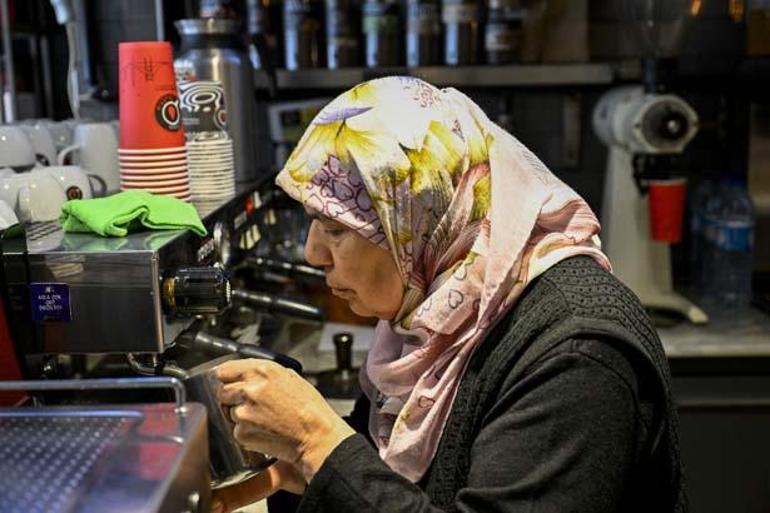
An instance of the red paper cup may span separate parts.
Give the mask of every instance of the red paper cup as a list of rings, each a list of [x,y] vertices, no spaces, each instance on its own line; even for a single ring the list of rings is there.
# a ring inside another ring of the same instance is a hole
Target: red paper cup
[[[187,156],[185,152],[181,152],[177,153],[172,153],[153,155],[129,155],[119,154],[119,158],[120,162],[133,163],[156,162],[162,162],[183,159],[187,159]]]
[[[130,174],[145,174],[150,175],[162,173],[166,174],[171,173],[188,172],[188,168],[186,165],[164,166],[160,166],[153,168],[141,168],[143,167],[135,168],[121,164],[121,173]]]
[[[673,179],[648,180],[650,228],[650,235],[653,241],[672,243],[677,243],[681,241],[685,202],[686,178],[671,178]]]
[[[125,191],[128,190],[143,190],[158,195],[172,195],[176,196],[183,195],[189,195],[190,191],[189,186],[185,185],[178,186],[164,187],[133,186],[122,183],[120,188]]]
[[[185,171],[180,173],[168,173],[146,174],[141,174],[121,173],[121,180],[127,181],[148,182],[156,181],[177,180],[184,179],[189,181],[189,176]]]
[[[173,67],[172,47],[169,42],[132,42],[119,44],[119,85],[120,145],[121,149],[152,149],[185,146],[185,140]]]
[[[150,156],[150,157],[157,156],[180,153],[186,153],[187,149],[184,146],[180,147],[147,148],[134,149],[124,148],[119,148],[118,152],[121,157],[127,157]]]

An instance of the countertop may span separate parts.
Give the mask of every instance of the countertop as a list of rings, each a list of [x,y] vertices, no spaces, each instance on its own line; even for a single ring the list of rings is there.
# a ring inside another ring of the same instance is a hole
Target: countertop
[[[658,332],[667,355],[670,359],[697,358],[770,357],[770,315],[754,308],[735,311],[715,310],[707,311],[711,320],[706,324],[696,325],[683,321],[672,325],[658,326]],[[289,346],[282,344],[272,348],[280,352],[286,352],[291,356],[302,361],[306,371],[311,374],[323,370],[334,368],[336,364],[334,353],[323,340],[328,329],[320,329],[319,325],[295,325],[289,327],[284,333],[285,340],[292,340]],[[357,367],[363,364],[370,342],[358,335],[354,344],[353,365]]]
[[[770,357],[770,316],[760,310],[752,308],[735,311],[713,309],[707,309],[709,320],[708,324],[699,325],[683,322],[671,327],[659,327],[658,332],[667,355],[670,359],[683,358],[762,357]]]

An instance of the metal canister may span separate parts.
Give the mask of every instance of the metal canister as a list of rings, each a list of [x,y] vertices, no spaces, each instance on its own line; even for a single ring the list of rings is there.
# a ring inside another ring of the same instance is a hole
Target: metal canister
[[[519,50],[522,38],[523,13],[518,0],[489,0],[487,20],[484,41],[486,60],[487,64],[509,64],[519,61]]]
[[[479,31],[479,20],[481,13],[480,5],[478,0],[442,0],[442,19],[444,26],[444,46],[445,64],[450,65],[472,65],[478,63]]]
[[[316,68],[322,66],[322,19],[323,3],[319,0],[285,0],[284,5],[284,45],[286,69],[293,70],[304,68]]]
[[[255,110],[253,76],[253,70],[239,29],[240,25],[236,20],[208,18],[209,19],[183,19],[175,22],[181,38],[180,52],[174,62],[175,73],[178,81],[193,80],[220,81],[224,89],[225,103],[227,111],[227,131],[234,142],[236,182],[249,182],[258,178],[256,166],[257,156],[255,152]]]
[[[400,32],[401,20],[398,1],[390,0],[365,0],[362,11],[362,27],[365,39],[366,66],[372,68],[386,66],[396,66],[400,64],[401,58]]]
[[[407,66],[426,66],[440,64],[440,41],[441,25],[440,8],[438,0],[407,0]]]
[[[353,0],[325,0],[326,8],[326,33],[327,67],[333,69],[356,66],[359,62],[358,39],[360,24],[358,13],[358,4]]]

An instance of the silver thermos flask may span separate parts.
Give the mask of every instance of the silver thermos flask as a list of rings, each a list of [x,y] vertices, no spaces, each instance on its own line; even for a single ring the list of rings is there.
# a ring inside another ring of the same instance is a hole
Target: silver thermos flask
[[[259,178],[256,170],[255,137],[255,95],[253,81],[253,70],[244,38],[240,31],[240,23],[236,20],[220,18],[176,20],[175,25],[181,37],[180,52],[174,62],[175,72],[178,80],[195,80],[220,81],[223,86],[227,116],[227,130],[234,143],[235,171],[236,182],[241,183],[251,182]]]

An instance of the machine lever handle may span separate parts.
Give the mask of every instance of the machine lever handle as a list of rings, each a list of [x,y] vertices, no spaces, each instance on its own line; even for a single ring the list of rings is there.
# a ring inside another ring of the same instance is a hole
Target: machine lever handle
[[[267,310],[279,312],[294,316],[316,321],[323,321],[324,317],[323,311],[319,308],[313,305],[287,298],[284,298],[265,293],[254,292],[241,289],[233,289],[232,294],[233,298]]]
[[[243,357],[269,360],[291,369],[301,375],[303,368],[301,363],[295,359],[285,355],[271,351],[267,349],[250,344],[239,343],[233,340],[208,334],[200,331],[199,330],[191,340],[192,345],[202,349],[208,349],[223,353],[233,354],[237,354]]]

